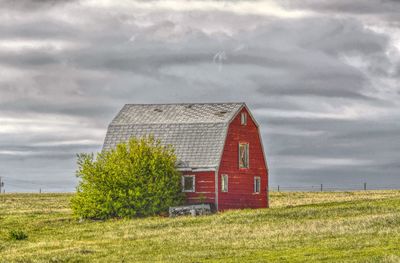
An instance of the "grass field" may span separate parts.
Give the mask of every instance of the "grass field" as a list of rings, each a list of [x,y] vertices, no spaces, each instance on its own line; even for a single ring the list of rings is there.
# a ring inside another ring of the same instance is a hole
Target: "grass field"
[[[74,219],[68,206],[71,194],[0,194],[0,262],[152,262],[156,261],[179,262],[336,262],[400,262],[400,191],[361,191],[355,192],[312,193],[271,193],[271,208],[267,209],[230,211],[210,216],[198,217],[165,218],[155,217],[143,219],[100,221],[80,221]],[[9,237],[12,230],[21,230],[29,236],[26,240],[15,240]]]

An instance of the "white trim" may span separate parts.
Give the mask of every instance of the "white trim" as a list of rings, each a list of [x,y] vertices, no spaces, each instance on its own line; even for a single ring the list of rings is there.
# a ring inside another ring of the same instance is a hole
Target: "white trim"
[[[221,192],[228,192],[229,190],[229,186],[227,185],[229,185],[228,181],[229,183],[229,179],[228,174],[221,174]],[[226,191],[224,191],[223,182],[224,184],[224,176],[226,179]]]
[[[257,127],[257,131],[259,138],[259,142],[260,142],[263,155],[264,162],[266,170],[267,176],[267,180],[266,185],[267,185],[266,189],[267,207],[269,207],[269,170],[266,158],[266,156],[262,139],[262,135],[261,135],[259,127]]]
[[[179,171],[192,171],[192,168],[175,168]]]
[[[195,192],[196,178],[196,176],[194,175],[182,175],[182,192]],[[185,178],[187,178],[188,177],[192,177],[193,179],[193,188],[190,190],[185,190],[184,187],[184,182]]]
[[[186,168],[177,168],[178,171],[185,171],[196,172],[200,172],[215,171],[217,168],[212,167],[208,168],[196,168],[186,167],[188,168],[184,167]]]

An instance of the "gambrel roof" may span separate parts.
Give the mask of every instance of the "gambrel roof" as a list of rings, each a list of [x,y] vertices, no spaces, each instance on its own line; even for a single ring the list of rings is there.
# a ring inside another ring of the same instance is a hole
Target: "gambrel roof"
[[[180,168],[189,167],[193,169],[200,168],[213,168],[218,167],[224,145],[229,123],[245,104],[243,103],[195,103],[191,104],[129,104],[125,105],[109,125],[103,148],[103,150],[108,150],[114,148],[118,143],[127,141],[131,137],[135,137],[139,138],[148,135],[153,135],[156,139],[160,139],[161,143],[165,145],[173,145],[178,159],[178,165]]]

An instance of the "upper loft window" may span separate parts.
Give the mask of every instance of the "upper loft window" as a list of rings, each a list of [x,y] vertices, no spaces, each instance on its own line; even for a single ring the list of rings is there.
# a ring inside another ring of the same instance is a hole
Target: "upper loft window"
[[[239,143],[239,168],[249,168],[249,144],[247,143]]]
[[[182,177],[182,182],[183,192],[195,192],[195,176],[193,175],[185,175],[183,176]]]
[[[243,112],[241,114],[241,125],[247,125],[247,113]]]

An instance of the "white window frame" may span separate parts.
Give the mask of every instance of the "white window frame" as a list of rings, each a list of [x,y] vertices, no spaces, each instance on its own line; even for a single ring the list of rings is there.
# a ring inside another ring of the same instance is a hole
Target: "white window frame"
[[[238,154],[239,168],[242,169],[248,169],[250,165],[249,164],[249,143],[243,142],[239,142],[238,149]],[[242,166],[241,163],[241,155],[240,157],[241,152],[240,151],[241,145],[248,145],[246,146],[245,146],[246,162],[247,166]]]
[[[195,175],[183,175],[182,178],[182,192],[195,192],[196,179]],[[189,190],[185,190],[185,178],[187,178],[188,177],[192,177],[193,179],[193,188]]]
[[[261,191],[261,177],[259,176],[255,176],[254,179],[254,188],[253,186],[254,193],[259,194]],[[257,191],[256,187],[257,189],[257,180],[258,182],[258,191]]]
[[[241,115],[241,125],[247,125],[247,113],[246,112],[242,112]]]
[[[228,185],[229,179],[227,174],[222,174],[221,177],[221,192],[228,192],[228,188],[229,190]],[[223,179],[225,178],[226,180]]]

